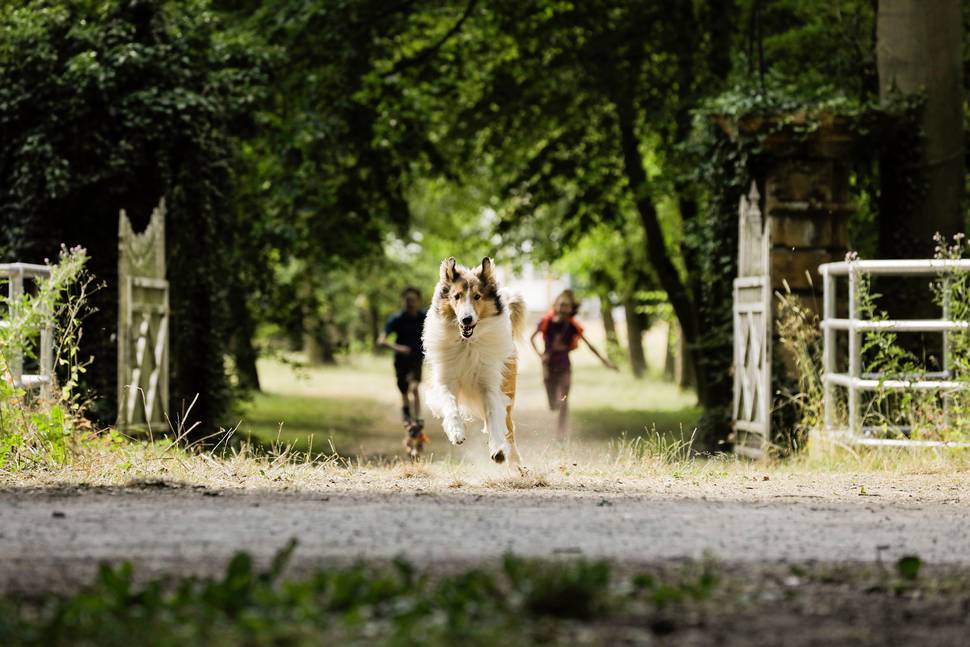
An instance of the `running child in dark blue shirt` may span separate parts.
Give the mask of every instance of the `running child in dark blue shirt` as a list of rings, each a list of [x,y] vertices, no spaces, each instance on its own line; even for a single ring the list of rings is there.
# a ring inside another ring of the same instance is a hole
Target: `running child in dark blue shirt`
[[[426,312],[421,306],[421,293],[416,287],[410,286],[402,290],[403,309],[389,318],[378,340],[378,346],[386,347],[394,350],[394,367],[397,385],[402,397],[402,411],[403,421],[408,433],[405,444],[411,457],[416,457],[428,439],[423,430],[423,420],[421,419],[419,387],[422,375],[423,356],[422,335]],[[388,341],[389,335],[394,335],[395,342]]]

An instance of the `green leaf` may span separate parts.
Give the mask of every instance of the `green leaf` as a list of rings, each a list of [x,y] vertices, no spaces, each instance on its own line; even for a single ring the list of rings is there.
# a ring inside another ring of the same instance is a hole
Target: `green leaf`
[[[908,581],[916,581],[922,564],[921,559],[917,556],[910,555],[901,557],[896,564],[897,571],[900,577]]]

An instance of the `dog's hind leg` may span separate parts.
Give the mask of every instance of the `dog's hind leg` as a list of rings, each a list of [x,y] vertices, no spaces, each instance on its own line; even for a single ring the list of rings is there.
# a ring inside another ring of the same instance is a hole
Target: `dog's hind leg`
[[[516,445],[514,431],[515,427],[512,417],[512,412],[516,391],[517,363],[514,358],[506,362],[502,386],[502,392],[508,399],[508,403],[505,409],[505,439],[509,449],[509,459],[511,464],[517,466],[521,465],[521,457]]]
[[[508,445],[510,452],[509,460],[511,465],[516,466],[521,466],[521,457],[516,444],[514,434],[514,423],[512,419],[512,406],[511,404],[506,407],[505,425],[506,429],[505,436],[507,446]]]

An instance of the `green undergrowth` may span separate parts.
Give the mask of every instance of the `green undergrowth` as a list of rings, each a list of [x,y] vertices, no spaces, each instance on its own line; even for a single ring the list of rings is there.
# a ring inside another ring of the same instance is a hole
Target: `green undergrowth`
[[[121,646],[254,645],[447,645],[654,644],[675,633],[688,645],[703,635],[715,642],[775,629],[788,621],[810,632],[817,628],[804,626],[805,609],[845,606],[845,613],[818,617],[819,623],[839,624],[847,619],[868,631],[889,622],[921,632],[965,621],[970,579],[964,570],[927,571],[918,555],[903,556],[893,563],[745,566],[716,563],[710,559],[630,569],[588,559],[526,559],[507,555],[502,561],[443,572],[428,571],[401,560],[381,565],[359,563],[297,572],[287,564],[296,544],[292,542],[261,569],[247,553],[236,553],[219,578],[175,577],[145,581],[136,577],[131,564],[102,565],[92,585],[74,594],[0,595],[0,644],[8,647],[75,645]],[[858,644],[881,644],[878,636]],[[798,644],[838,644],[817,640]],[[841,634],[819,632],[829,640]],[[887,619],[885,608],[899,609]]]
[[[85,429],[80,415],[86,403],[78,392],[79,383],[88,363],[78,354],[82,323],[88,294],[93,288],[92,279],[85,269],[88,258],[83,248],[62,249],[58,262],[50,265],[50,279],[38,280],[34,290],[27,280],[22,296],[13,299],[0,296],[3,324],[0,328],[0,474],[40,467],[50,467],[65,464],[78,446],[92,440],[95,436]],[[52,371],[48,388],[25,388],[16,378],[16,365],[26,374],[40,372],[40,335],[43,328],[50,329]]]
[[[509,556],[492,568],[479,567],[448,575],[430,575],[401,560],[387,566],[355,565],[316,571],[294,580],[283,576],[293,543],[264,570],[257,569],[248,555],[240,552],[230,561],[223,576],[212,580],[189,578],[136,583],[131,565],[102,566],[93,586],[72,596],[44,596],[30,600],[0,599],[0,643],[8,646],[31,645],[176,645],[371,645],[523,645],[574,641],[585,631],[595,630],[597,645],[625,625],[637,624],[649,632],[648,619],[660,612],[675,612],[679,605],[707,600],[720,584],[713,565],[705,561],[671,579],[647,572],[621,579],[605,561],[569,560],[531,560]]]

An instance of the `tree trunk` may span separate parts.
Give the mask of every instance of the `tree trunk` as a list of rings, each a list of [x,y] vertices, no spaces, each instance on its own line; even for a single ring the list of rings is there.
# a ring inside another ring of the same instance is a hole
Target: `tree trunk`
[[[635,130],[635,114],[631,98],[626,91],[621,91],[613,97],[620,133],[625,173],[633,195],[635,205],[645,234],[648,257],[679,321],[684,339],[691,352],[691,360],[696,366],[699,352],[699,325],[696,308],[665,244],[663,233],[655,206],[652,201],[649,183]],[[698,372],[697,390],[699,403],[706,407],[708,399],[702,372]]]
[[[624,299],[624,310],[628,341],[628,348],[632,372],[636,378],[642,378],[646,371],[646,363],[642,341],[643,330],[640,316],[636,311],[636,301],[632,296]]]
[[[674,356],[674,382],[680,387],[685,389],[693,387],[696,382],[694,366],[690,359],[690,353],[686,346],[683,335],[677,329],[676,350],[673,354]]]
[[[339,335],[333,322],[330,317],[324,317],[321,322],[319,342],[321,361],[325,364],[336,364],[337,345]]]
[[[303,325],[303,349],[306,356],[307,363],[311,365],[332,364],[336,363],[336,346],[331,324],[315,315],[304,316]]]
[[[232,297],[230,306],[235,327],[229,345],[233,356],[239,385],[246,390],[261,391],[257,366],[258,353],[253,342],[255,334],[255,325],[239,286],[232,289],[236,294]]]
[[[307,361],[310,365],[331,364],[335,363],[335,351],[329,323],[322,314],[316,290],[316,285],[313,277],[307,273],[302,284],[302,295],[303,299],[302,322],[303,348]]]
[[[377,345],[377,341],[380,335],[382,327],[379,312],[377,305],[378,299],[374,294],[368,296],[368,306],[367,306],[369,330],[369,343],[374,353],[378,353],[381,349]]]
[[[604,327],[607,344],[607,348],[618,346],[618,338],[615,321],[612,312],[612,304],[607,294],[600,295],[600,305],[601,315]]]
[[[700,443],[715,452],[723,449],[722,442],[730,432],[728,412],[732,396],[732,384],[729,375],[732,358],[731,342],[721,343],[725,326],[730,326],[731,283],[729,279],[719,286],[704,282],[704,276],[731,274],[712,270],[710,258],[701,256],[697,249],[686,243],[689,232],[696,233],[698,227],[709,227],[710,223],[700,224],[699,219],[700,208],[694,186],[686,181],[676,181],[675,188],[684,235],[680,250],[687,271],[686,290],[693,309],[696,333],[682,327],[678,332],[676,359],[676,382],[682,386],[693,385],[705,413],[699,423]],[[678,23],[683,26],[682,49],[678,52],[677,75],[678,108],[672,141],[666,143],[669,150],[678,150],[690,136],[693,123],[692,111],[700,95],[714,93],[725,84],[731,70],[731,46],[738,9],[735,0],[711,0],[705,3],[675,2],[675,10],[679,12]],[[701,52],[691,45],[693,39],[686,36],[696,31],[707,32],[710,40],[705,61],[698,60]],[[681,171],[686,170],[690,160],[680,158]],[[698,75],[698,67],[706,64],[708,74]],[[686,323],[675,310],[680,324]]]
[[[963,124],[962,6],[959,0],[879,0],[877,23],[877,55],[880,96],[885,103],[897,92],[907,95],[924,92],[926,102],[921,117],[921,125],[925,135],[924,149],[918,160],[904,154],[885,161],[905,166],[901,169],[882,169],[884,199],[880,206],[880,256],[887,258],[924,257],[933,253],[933,236],[937,231],[949,237],[964,230],[962,204],[965,178]],[[911,183],[914,170],[918,181],[925,182],[926,195],[899,202],[899,175],[907,176]]]
[[[319,365],[324,363],[324,351],[320,343],[320,323],[319,318],[313,315],[305,315],[303,319],[303,348],[306,358],[307,363],[311,365]]]

